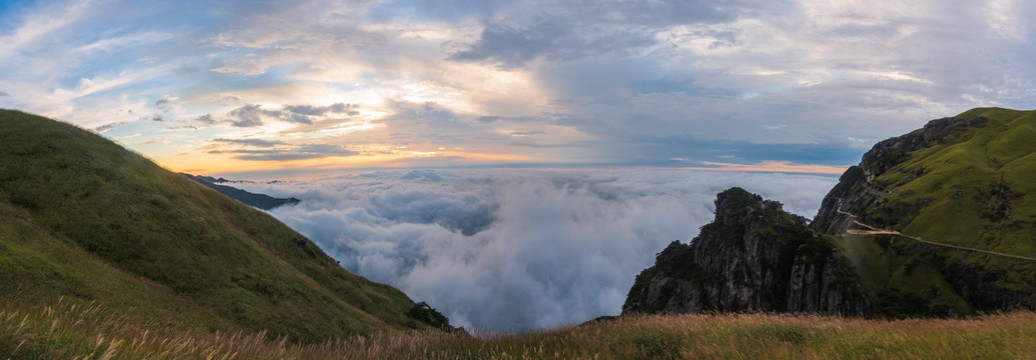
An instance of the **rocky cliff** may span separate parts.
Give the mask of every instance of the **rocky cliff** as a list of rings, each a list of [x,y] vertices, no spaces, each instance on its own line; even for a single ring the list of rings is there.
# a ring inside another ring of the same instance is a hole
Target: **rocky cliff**
[[[816,312],[832,314],[863,314],[868,304],[849,264],[824,237],[807,227],[805,219],[783,211],[779,203],[763,199],[740,188],[731,188],[717,195],[715,220],[701,228],[701,233],[689,245],[673,242],[659,254],[655,266],[644,270],[637,278],[623,307],[623,314],[640,313],[682,313],[708,310],[725,311],[775,311]]]
[[[1036,256],[1036,203],[1025,200],[1025,194],[1036,192],[1036,141],[1036,112],[980,107],[950,118],[933,119],[921,129],[877,143],[856,166],[849,167],[826,196],[816,217],[807,227],[805,220],[780,210],[780,205],[735,188],[720,193],[716,202],[716,219],[687,245],[674,242],[659,254],[655,265],[639,274],[623,308],[623,313],[676,313],[708,310],[731,311],[793,311],[884,316],[943,316],[1036,307],[1036,261],[1025,260]],[[901,235],[886,235],[848,230],[884,229]]]

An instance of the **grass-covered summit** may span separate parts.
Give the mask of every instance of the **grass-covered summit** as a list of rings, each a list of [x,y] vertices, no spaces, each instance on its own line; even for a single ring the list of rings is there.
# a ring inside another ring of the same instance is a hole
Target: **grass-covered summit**
[[[0,300],[8,306],[45,304],[60,301],[93,303],[142,321],[207,331],[263,332],[306,341],[394,329],[421,328],[442,324],[443,317],[426,306],[419,306],[397,289],[373,282],[345,270],[310,241],[268,215],[160,167],[149,160],[95,134],[67,124],[16,111],[0,110]]]
[[[923,243],[907,237],[846,235],[845,229],[860,228],[854,221],[936,243],[1027,257],[1036,257],[1036,177],[1036,111],[1020,111],[997,108],[977,108],[950,118],[932,120],[924,128],[880,142],[864,155],[860,165],[848,169],[836,187],[829,193],[812,225],[819,230],[838,236],[840,251],[850,259],[860,273],[863,283],[875,297],[878,312],[937,315],[957,314],[1020,308],[1036,308],[1036,262],[986,253]]]

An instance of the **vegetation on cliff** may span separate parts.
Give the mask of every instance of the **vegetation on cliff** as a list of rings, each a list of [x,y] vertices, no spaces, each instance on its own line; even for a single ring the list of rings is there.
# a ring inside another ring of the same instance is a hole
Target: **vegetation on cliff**
[[[1032,181],[1036,166],[1036,112],[988,108],[968,110],[956,117],[933,120],[922,129],[880,142],[864,156],[860,164],[846,171],[838,185],[830,192],[812,226],[837,237],[839,249],[858,269],[864,284],[876,300],[876,312],[893,315],[920,315],[937,316],[1036,307],[1036,262],[956,248],[934,246],[902,237],[885,235],[869,236],[846,234],[846,229],[861,228],[854,221],[936,243],[1036,258],[1036,205],[1024,197],[1036,193],[1036,182]]]

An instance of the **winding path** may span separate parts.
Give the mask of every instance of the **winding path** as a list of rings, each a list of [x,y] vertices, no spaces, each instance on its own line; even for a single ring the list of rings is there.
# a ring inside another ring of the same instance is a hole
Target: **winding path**
[[[1036,258],[998,252],[955,245],[935,242],[923,239],[918,237],[902,234],[897,231],[879,229],[873,226],[865,224],[857,220],[853,220],[854,224],[867,228],[868,230],[851,229],[846,231],[847,234],[867,236],[872,235],[892,235],[906,238],[930,245],[952,248],[989,254],[999,256],[1019,259],[1032,261],[1036,261]]]

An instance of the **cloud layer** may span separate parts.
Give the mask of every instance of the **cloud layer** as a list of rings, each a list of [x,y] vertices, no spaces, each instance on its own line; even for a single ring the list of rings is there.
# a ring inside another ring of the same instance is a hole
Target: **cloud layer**
[[[740,186],[784,203],[788,210],[811,218],[825,193],[837,180],[831,177],[772,174],[721,173],[680,170],[452,170],[382,171],[275,184],[243,184],[248,190],[301,199],[301,204],[273,209],[271,214],[319,244],[328,254],[339,260],[344,267],[374,280],[399,287],[416,300],[428,302],[448,316],[454,325],[497,331],[524,330],[568,325],[618,313],[635,276],[653,262],[655,254],[673,240],[689,241],[706,222],[711,221],[715,194],[729,186]]]

